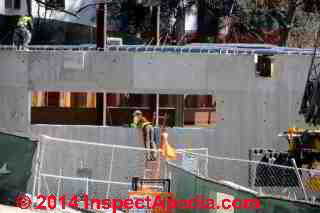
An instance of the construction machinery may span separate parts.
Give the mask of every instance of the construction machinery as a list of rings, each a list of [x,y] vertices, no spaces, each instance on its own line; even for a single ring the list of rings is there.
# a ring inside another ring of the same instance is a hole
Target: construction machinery
[[[259,149],[251,149],[249,152],[249,158],[259,155],[262,156],[260,162],[268,163],[296,168],[295,170],[291,170],[279,167],[277,168],[260,163],[255,172],[255,186],[262,187],[302,187],[304,191],[320,192],[320,172],[316,172],[320,169],[320,130],[314,129],[288,128],[288,130],[281,133],[277,136],[287,139],[288,145],[288,150],[285,152],[280,152],[275,150]],[[307,80],[299,112],[305,119],[305,123],[309,125],[318,126],[320,123],[320,62],[319,49],[317,46],[320,40],[319,32],[316,38],[312,58],[307,77]],[[266,171],[272,167],[273,171],[267,174]],[[297,168],[304,168],[309,170],[303,170]],[[304,176],[301,180],[300,176]],[[252,179],[250,184],[253,184]],[[318,195],[316,199],[320,198]]]
[[[293,158],[297,159],[297,165],[301,167],[305,166],[310,169],[317,169],[317,162],[320,162],[320,130],[316,130],[293,128],[289,128],[288,131],[278,136],[283,136],[287,138],[289,146],[288,150],[288,154]],[[320,28],[316,36],[314,44],[314,49],[306,81],[304,94],[301,103],[299,114],[303,115],[305,119],[306,124],[317,126],[320,124],[320,64],[319,49],[318,45],[320,40]]]

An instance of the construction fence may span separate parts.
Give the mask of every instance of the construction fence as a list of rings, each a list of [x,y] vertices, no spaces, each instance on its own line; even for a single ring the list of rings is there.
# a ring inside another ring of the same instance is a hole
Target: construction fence
[[[249,166],[249,173],[248,186],[262,194],[269,194],[277,196],[286,196],[293,199],[304,200],[309,200],[315,202],[320,202],[320,170],[314,169],[298,168],[295,161],[289,159],[287,153],[278,153],[271,149],[265,150],[257,150],[263,153],[253,153],[258,149],[253,149],[249,151],[249,160],[252,160]]]
[[[86,192],[90,198],[119,198],[123,199],[127,198],[130,190],[132,177],[149,178],[164,178],[166,169],[164,168],[166,160],[161,155],[159,150],[149,150],[144,148],[100,143],[59,138],[42,135],[40,138],[39,155],[36,167],[36,175],[34,180],[36,184],[36,189],[31,193],[48,195],[53,194],[57,196],[66,195],[69,199],[73,195],[80,195]],[[189,153],[194,153],[203,154],[204,156],[208,155],[208,149],[204,148],[197,148],[193,149],[177,149],[177,157],[174,162],[189,171],[194,172],[204,177],[208,172],[206,167],[208,162],[202,157],[198,161]],[[146,151],[155,151],[158,160],[154,161],[146,161]],[[197,161],[196,165],[191,162]]]
[[[314,204],[289,200],[281,199],[274,197],[268,197],[260,195],[257,193],[248,189],[242,188],[241,186],[207,178],[200,177],[177,166],[169,162],[168,165],[168,170],[172,180],[172,192],[177,195],[177,199],[191,199],[199,196],[216,200],[218,205],[224,199],[234,200],[238,199],[242,200],[247,199],[258,199],[260,202],[260,208],[231,208],[227,210],[222,208],[218,209],[198,208],[190,209],[184,208],[177,208],[175,213],[207,213],[211,212],[220,213],[248,213],[252,212],[267,213],[294,213],[301,212],[314,213],[319,212],[320,207]],[[241,207],[241,203],[236,205]]]
[[[318,212],[320,209],[319,202],[320,197],[319,182],[316,175],[320,175],[320,171],[286,166],[275,165],[275,164],[249,160],[220,157],[193,153],[199,160],[208,161],[209,177],[200,177],[197,173],[187,171],[180,166],[172,162],[168,162],[168,176],[172,181],[172,192],[182,199],[191,199],[197,196],[204,196],[212,198],[218,201],[227,198],[231,200],[238,198],[243,199],[260,198],[261,210],[239,209],[234,209],[229,212],[252,212],[271,213],[279,212],[283,213],[288,212]],[[217,209],[215,211],[206,209],[177,209],[177,212],[225,212]],[[239,175],[234,176],[235,172]],[[301,209],[309,209],[304,211]]]
[[[59,138],[42,135],[40,139],[38,164],[35,177],[36,189],[32,194],[72,195],[86,193],[91,197],[102,198],[127,198],[130,190],[132,177],[140,177],[149,178],[148,173],[150,169],[152,174],[159,178],[171,178],[171,190],[178,198],[191,199],[202,195],[219,200],[226,198],[256,198],[260,199],[261,210],[233,209],[229,212],[249,212],[274,213],[279,212],[284,213],[299,212],[306,208],[308,213],[318,212],[320,208],[318,204],[319,194],[317,181],[310,181],[319,171],[283,166],[257,161],[220,157],[208,155],[208,148],[177,149],[177,159],[168,161],[162,158],[159,150],[157,150],[158,160],[149,162],[145,160],[146,151],[155,151],[142,148]],[[176,209],[176,212],[223,212],[222,209]]]

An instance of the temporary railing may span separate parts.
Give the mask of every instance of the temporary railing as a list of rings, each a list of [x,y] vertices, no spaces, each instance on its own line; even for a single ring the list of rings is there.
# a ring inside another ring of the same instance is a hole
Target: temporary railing
[[[77,140],[58,138],[42,135],[40,138],[40,143],[37,154],[36,174],[34,177],[33,195],[38,194],[53,194],[58,196],[65,195],[78,195],[82,193],[86,193],[91,197],[127,197],[131,184],[131,177],[143,177],[146,167],[145,155],[147,151],[154,151],[160,156],[160,150],[154,150],[137,147],[107,144]],[[193,148],[191,149],[176,149],[177,156],[192,155],[189,153],[201,153],[208,155],[208,148]],[[208,163],[205,158],[197,159],[194,157],[188,160],[197,160],[199,168],[192,168],[204,177],[208,172],[206,167]],[[160,177],[162,178],[166,176],[165,172],[164,163],[166,160],[159,157]],[[174,161],[183,165],[183,159],[177,159]]]
[[[28,51],[92,51],[131,52],[156,53],[168,53],[183,54],[187,53],[202,54],[220,54],[243,55],[263,54],[278,55],[313,55],[314,50],[310,49],[288,48],[283,47],[265,48],[266,49],[258,48],[245,48],[221,46],[201,46],[197,47],[187,46],[158,46],[136,45],[111,45],[105,48],[101,48],[89,47],[78,45],[32,45],[28,47]],[[0,50],[15,50],[16,48],[11,45],[1,45]],[[320,56],[319,50],[316,54]]]
[[[169,175],[172,183],[172,192],[178,200],[203,200],[203,202],[196,201],[192,203],[192,211],[184,205],[183,208],[176,208],[175,213],[182,213],[191,212],[195,213],[206,212],[231,212],[235,213],[252,212],[270,213],[281,212],[293,213],[298,212],[318,213],[320,208],[319,203],[313,203],[310,201],[301,201],[289,199],[287,197],[273,196],[262,194],[232,182],[210,178],[205,178],[197,176],[197,174],[186,171],[183,168],[168,162],[167,166]],[[238,165],[237,160],[233,158],[233,164]],[[208,199],[213,199],[214,203],[210,205]],[[211,161],[218,158],[210,158]],[[225,168],[227,169],[233,169],[232,168]]]
[[[291,196],[296,197],[299,193],[301,199],[302,195],[305,200],[310,200],[320,199],[320,170],[314,169],[296,168],[296,162],[292,159],[287,159],[287,153],[278,152],[274,150],[270,149],[251,149],[249,152],[249,158],[259,162],[257,165],[250,165],[249,170],[249,177],[248,184],[253,188],[265,193],[278,194],[284,193],[291,194]],[[278,163],[294,165],[292,166],[279,165]]]
[[[237,188],[256,193],[263,196],[280,197],[293,200],[302,200],[310,202],[320,202],[320,170],[313,170],[301,168],[297,168],[294,166],[287,166],[274,164],[272,163],[249,160],[215,156],[198,153],[192,153],[192,155],[197,156],[198,159],[208,160],[208,166],[209,172],[208,177],[219,182],[233,186]],[[181,166],[172,162],[168,162],[181,168]],[[196,172],[191,172],[196,175],[199,176]],[[172,184],[176,184],[173,179]],[[170,179],[170,173],[168,175]]]

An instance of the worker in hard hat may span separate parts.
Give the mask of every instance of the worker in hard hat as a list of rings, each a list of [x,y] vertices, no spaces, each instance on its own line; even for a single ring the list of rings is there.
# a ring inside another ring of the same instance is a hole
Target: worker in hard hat
[[[13,42],[16,47],[17,45],[17,49],[24,49],[25,51],[27,44],[28,46],[30,42],[32,37],[31,31],[33,30],[32,18],[29,16],[21,16],[18,21],[17,24],[17,26],[14,32],[13,37]]]
[[[138,128],[139,120],[140,120],[142,116],[142,112],[140,110],[136,110],[133,114],[133,121],[130,125],[130,127],[134,128]]]
[[[131,125],[131,127],[136,128],[142,128],[143,132],[143,137],[145,148],[150,149],[155,149],[157,148],[156,145],[154,138],[154,129],[151,122],[150,122],[145,118],[140,110],[136,110],[133,114],[133,122]],[[156,160],[156,151],[148,151],[147,154],[147,160]]]

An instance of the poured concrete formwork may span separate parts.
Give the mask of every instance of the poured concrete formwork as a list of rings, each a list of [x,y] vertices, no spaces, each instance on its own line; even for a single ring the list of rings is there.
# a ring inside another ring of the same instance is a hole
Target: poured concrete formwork
[[[30,124],[29,101],[29,96],[28,92],[29,84],[28,71],[29,69],[28,64],[28,60],[21,59],[21,54],[17,53],[13,51],[1,51],[0,54],[0,97],[0,128],[7,129],[14,132],[27,132]]]
[[[11,50],[2,50],[0,54],[0,64],[1,86],[8,90],[1,90],[2,105],[0,117],[5,121],[0,124],[1,128],[27,129],[28,123],[30,101],[27,97],[28,91],[35,90],[131,92],[162,93],[179,94],[186,93],[190,94],[211,93],[217,97],[217,111],[219,119],[215,130],[196,129],[197,134],[204,136],[206,131],[210,132],[208,138],[200,138],[207,141],[195,141],[191,145],[207,143],[211,154],[228,155],[236,157],[247,157],[249,148],[257,146],[284,149],[288,146],[285,141],[278,140],[277,134],[293,123],[302,122],[302,118],[298,114],[299,102],[302,96],[311,56],[283,55],[275,56],[273,77],[269,79],[262,78],[255,75],[254,55],[244,55],[240,56],[232,55],[196,54],[188,53],[147,53],[80,51],[43,51],[15,52]],[[18,121],[9,116],[12,111],[21,116]],[[189,138],[189,135],[179,137]]]

